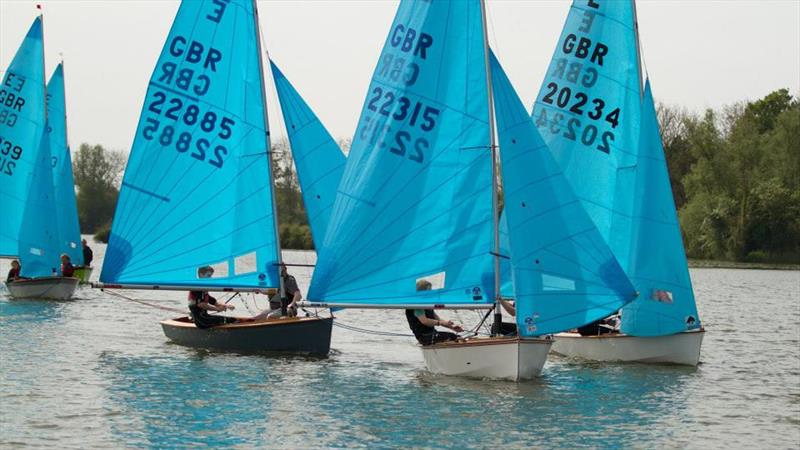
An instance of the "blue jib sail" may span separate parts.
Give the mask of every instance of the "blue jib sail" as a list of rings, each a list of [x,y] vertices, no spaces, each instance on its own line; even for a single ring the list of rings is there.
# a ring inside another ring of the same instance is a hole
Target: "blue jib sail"
[[[270,155],[254,3],[248,0],[182,2],[150,81],[122,185],[101,277],[102,282],[116,283],[237,287],[278,286],[277,266],[279,247],[276,236],[271,190]],[[198,280],[197,269],[206,264],[216,269],[213,278]]]
[[[53,183],[52,160],[49,145],[49,137],[48,133],[42,133],[40,140],[40,145],[30,181],[30,189],[27,197],[23,215],[22,226],[19,235],[19,257],[21,265],[21,275],[28,277],[35,277],[48,276],[58,273],[60,269],[60,262],[59,229],[58,216],[53,214],[56,209],[55,191]],[[40,108],[45,109],[43,103]]]
[[[589,215],[623,267],[628,263],[630,224],[629,218],[616,209],[618,175],[636,164],[635,152],[639,137],[641,87],[633,1],[574,0],[533,110],[532,117],[541,134]]]
[[[671,334],[701,327],[697,310],[673,197],[653,99],[648,80],[642,104],[642,121],[635,174],[629,197],[632,221],[630,261],[626,271],[641,294],[637,300],[623,308],[622,332],[639,336],[653,336]]]
[[[314,113],[276,65],[270,60],[272,71],[298,177],[315,247],[319,250],[322,244],[329,221],[338,185],[341,179],[346,159],[338,145]]]
[[[459,1],[401,1],[373,76],[343,174],[308,298],[323,302],[387,305],[418,304],[484,304],[492,301],[493,282],[482,278],[492,247],[492,164],[489,146],[488,106],[481,6],[479,0]],[[417,280],[430,280],[433,290],[416,291]]]
[[[55,212],[58,224],[58,244],[60,252],[68,254],[73,264],[78,265],[83,265],[83,255],[81,243],[71,157],[67,139],[66,111],[63,63],[58,65],[50,79],[47,86],[48,136],[49,137],[56,207]]]
[[[0,256],[18,256],[19,238],[27,196],[45,125],[45,100],[43,56],[42,21],[38,16],[34,21],[3,77],[0,87],[0,204],[2,208],[0,215]]]
[[[505,213],[508,223],[518,328],[522,336],[544,335],[578,327],[610,315],[635,298],[635,289],[572,190],[560,168],[554,160],[496,58],[492,55],[491,62],[493,87],[501,151],[505,198]]]

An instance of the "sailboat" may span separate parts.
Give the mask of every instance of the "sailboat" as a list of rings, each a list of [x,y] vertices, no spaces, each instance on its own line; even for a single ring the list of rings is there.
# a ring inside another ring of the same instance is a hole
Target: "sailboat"
[[[10,294],[16,298],[70,299],[78,283],[78,278],[58,276],[58,267],[61,248],[58,237],[59,222],[51,216],[57,204],[53,182],[53,163],[50,146],[50,137],[46,106],[45,89],[43,37],[43,20],[40,14],[34,21],[3,79],[0,131],[0,161],[3,179],[0,190],[4,207],[2,222],[2,240],[0,253],[7,257],[18,256],[22,266],[20,275],[26,278],[5,282]]]
[[[629,361],[697,365],[704,332],[698,315],[672,194],[649,82],[644,88],[635,1],[575,0],[572,5],[557,47],[532,113],[532,117],[542,133],[549,148],[564,171],[570,183],[639,293],[637,300],[622,308],[620,332],[589,336],[572,333],[559,333],[552,351],[565,355],[603,361]]]
[[[56,211],[58,227],[58,244],[62,253],[66,253],[75,267],[74,277],[78,278],[82,282],[87,282],[92,271],[92,267],[85,267],[80,236],[80,231],[73,176],[71,155],[68,138],[66,115],[66,101],[64,75],[64,64],[63,60],[56,68],[47,85],[48,131],[50,142],[54,188],[55,188]]]
[[[214,1],[182,1],[150,81],[139,124],[123,180],[101,276],[97,288],[113,288],[239,292],[261,292],[277,288],[282,297],[286,294],[277,268],[282,262],[274,197],[269,126],[267,116],[259,23],[255,0]],[[198,329],[187,316],[160,322],[166,336],[177,344],[237,351],[293,352],[328,355],[333,317],[313,316],[227,324],[207,329]],[[198,278],[198,268],[208,265],[215,269],[213,278]]]
[[[428,370],[440,374],[518,380],[530,379],[541,372],[552,342],[543,336],[594,320],[633,299],[635,292],[585,214],[569,197],[568,186],[553,164],[538,166],[548,154],[535,144],[541,140],[524,108],[520,117],[518,100],[505,79],[495,80],[487,39],[484,1],[401,2],[372,79],[352,147],[342,177],[312,283],[307,305],[343,308],[426,309],[487,309],[495,311],[495,334],[421,347]],[[499,111],[500,140],[525,149],[520,155],[510,151],[518,168],[503,170],[516,194],[532,196],[527,205],[508,209],[510,255],[501,255],[497,193],[499,185],[494,109]],[[500,324],[501,260],[519,255],[513,283],[519,299],[517,321],[521,336],[502,336],[497,333]],[[573,257],[575,242],[570,233],[580,242],[599,246],[584,257]],[[551,197],[532,194],[530,187],[538,183]],[[417,281],[430,281],[432,290],[417,290]],[[541,233],[543,226],[555,227],[552,240]],[[548,300],[535,307],[530,300],[540,296]],[[493,88],[503,95],[493,99]]]

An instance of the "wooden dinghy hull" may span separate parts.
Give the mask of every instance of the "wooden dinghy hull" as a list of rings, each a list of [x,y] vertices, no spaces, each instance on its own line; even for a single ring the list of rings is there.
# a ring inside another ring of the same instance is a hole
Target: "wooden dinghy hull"
[[[421,347],[427,368],[432,373],[473,378],[482,378],[520,381],[532,379],[540,375],[553,342],[551,339],[508,337],[498,337],[496,338],[475,338],[462,342],[447,342]]]
[[[630,362],[698,366],[702,341],[705,333],[704,329],[700,329],[665,336],[647,337],[640,337],[621,334],[608,334],[596,336],[581,336],[577,333],[559,333],[554,336],[555,340],[552,350],[556,354],[573,358],[593,361],[614,362]]]
[[[75,267],[73,275],[79,279],[81,284],[89,283],[93,268],[91,267]]]
[[[248,322],[224,325],[206,329],[197,328],[188,316],[167,320],[161,322],[165,335],[173,342],[184,346],[245,353],[287,353],[306,354],[316,356],[327,356],[329,352],[333,318],[301,317],[293,318],[271,319],[255,322]]]
[[[40,299],[63,300],[71,299],[80,280],[74,277],[37,277],[39,278],[25,279],[7,282],[6,285],[11,297],[19,299]]]

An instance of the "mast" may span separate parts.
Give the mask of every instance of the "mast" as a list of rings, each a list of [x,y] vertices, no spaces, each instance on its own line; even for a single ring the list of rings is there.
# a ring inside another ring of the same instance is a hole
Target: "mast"
[[[44,114],[45,122],[43,126],[46,133],[47,127],[48,116],[47,99],[47,75],[45,65],[44,37],[44,26],[43,9],[41,4],[37,4],[36,7],[40,12],[40,18],[42,33],[42,81],[44,89],[43,91],[44,93]]]
[[[500,326],[502,318],[501,308],[500,277],[500,248],[499,225],[499,184],[498,175],[497,144],[496,139],[493,94],[489,54],[490,50],[488,39],[488,29],[486,11],[486,0],[480,0],[483,26],[483,34],[485,57],[485,66],[488,95],[488,103],[491,157],[492,161],[492,211],[493,229],[494,283],[495,292],[494,313],[494,321],[492,327],[492,336],[500,335]]]
[[[641,99],[643,95],[643,84],[644,82],[643,77],[642,62],[639,31],[638,18],[635,0],[630,0],[632,4],[633,17],[634,21],[634,27],[636,50],[636,59],[637,67],[639,78],[638,82],[640,98]]]
[[[64,119],[65,119],[64,126],[65,141],[67,149],[67,152],[70,152],[70,148],[68,136],[67,116],[66,95],[66,87],[65,64],[64,59],[62,53],[61,57],[62,77],[64,85],[63,103]]]
[[[257,0],[252,0],[254,22],[255,36],[258,54],[259,73],[261,78],[261,95],[264,114],[264,124],[266,149],[268,157],[268,167],[271,186],[271,200],[273,213],[274,233],[276,240],[276,247],[277,251],[276,258],[278,265],[279,295],[281,300],[286,296],[285,289],[282,277],[280,273],[280,266],[282,263],[282,258],[275,190],[274,184],[272,184],[273,176],[273,166],[270,137],[268,132],[269,126],[264,78],[264,70],[262,56],[260,24],[258,15],[257,4]]]

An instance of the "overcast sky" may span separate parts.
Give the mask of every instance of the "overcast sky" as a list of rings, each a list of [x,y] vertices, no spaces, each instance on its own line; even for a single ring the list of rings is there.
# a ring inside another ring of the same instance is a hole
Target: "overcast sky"
[[[746,99],[755,99],[781,87],[789,87],[795,96],[800,88],[800,0],[682,0],[641,0],[637,2],[642,48],[656,99],[698,111]],[[127,153],[131,144],[148,81],[180,2],[172,0],[44,0],[0,0],[0,69],[4,72],[36,13],[35,3],[43,4],[45,15],[45,44],[48,75],[64,54],[66,69],[69,137],[73,147],[83,142],[96,143]],[[313,1],[259,0],[262,30],[270,54],[336,138],[351,137],[355,129],[367,86],[397,6],[397,0]],[[558,0],[488,0],[490,40],[525,103],[532,105],[559,36],[571,2]],[[274,137],[285,135],[274,106],[277,101],[270,80],[268,99]]]

